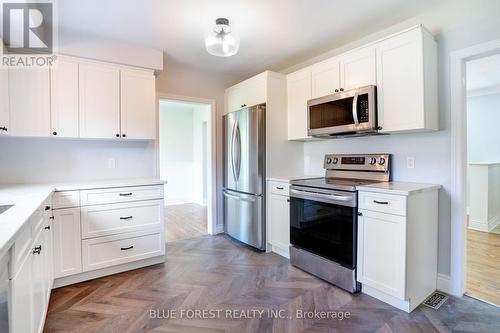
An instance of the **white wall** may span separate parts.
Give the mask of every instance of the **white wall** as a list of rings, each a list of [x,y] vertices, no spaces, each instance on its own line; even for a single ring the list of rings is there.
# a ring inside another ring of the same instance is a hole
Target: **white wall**
[[[442,3],[437,3],[433,9],[421,15],[342,47],[316,57],[305,62],[282,71],[288,73],[347,50],[419,23],[423,24],[434,33],[438,42],[439,72],[439,87],[440,131],[433,133],[407,134],[333,140],[304,143],[305,174],[322,172],[321,166],[324,153],[355,153],[388,152],[393,154],[393,180],[435,183],[444,185],[439,196],[439,247],[438,270],[440,274],[449,275],[450,269],[450,243],[451,235],[450,186],[451,182],[450,175],[451,138],[450,131],[450,105],[449,64],[450,52],[484,42],[500,38],[500,21],[497,16],[500,11],[500,1],[483,0],[477,1],[458,0]],[[406,169],[406,156],[415,157],[415,169]]]
[[[206,183],[207,161],[203,159],[203,151],[207,149],[207,132],[203,138],[203,122],[209,122],[210,105],[160,100],[159,117],[160,121],[159,145],[160,177],[168,181],[165,187],[165,205],[170,205],[190,203],[206,204]]]
[[[500,130],[497,128],[500,123],[500,93],[495,94],[467,97],[467,128],[468,162],[500,162]],[[500,71],[500,67],[496,70]]]

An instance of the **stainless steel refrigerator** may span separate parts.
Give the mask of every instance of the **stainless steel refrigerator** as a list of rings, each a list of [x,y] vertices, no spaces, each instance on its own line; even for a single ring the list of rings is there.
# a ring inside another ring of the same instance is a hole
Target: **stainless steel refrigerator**
[[[242,242],[261,250],[265,250],[266,241],[265,214],[265,168],[266,164],[265,145],[265,103],[232,112],[224,116],[223,120],[224,126],[224,186],[223,190],[224,206],[224,220],[225,232],[232,237]]]

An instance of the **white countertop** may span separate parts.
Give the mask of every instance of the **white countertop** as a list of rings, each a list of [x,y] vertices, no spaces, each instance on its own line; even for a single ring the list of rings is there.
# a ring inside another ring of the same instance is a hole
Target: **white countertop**
[[[289,183],[294,180],[306,179],[317,178],[322,178],[325,176],[323,175],[320,176],[316,175],[317,176],[311,175],[295,175],[291,176],[285,176],[271,177],[267,177],[266,180],[269,181],[282,182]]]
[[[397,181],[393,182],[385,182],[377,183],[361,186],[357,186],[357,191],[367,191],[381,193],[401,195],[408,195],[426,191],[436,190],[441,188],[441,185],[433,184],[416,183],[408,182],[402,182]]]
[[[72,182],[56,184],[26,184],[0,185],[0,205],[15,205],[0,215],[0,256],[2,256],[10,247],[17,234],[35,211],[54,191],[58,191],[79,190],[101,188],[124,187],[133,186],[156,185],[166,184],[166,181],[160,179],[147,178],[127,179],[107,180],[87,182]]]

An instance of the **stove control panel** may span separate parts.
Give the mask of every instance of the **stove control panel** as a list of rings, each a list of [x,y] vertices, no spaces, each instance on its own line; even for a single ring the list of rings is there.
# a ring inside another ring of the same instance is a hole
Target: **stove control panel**
[[[364,171],[369,171],[388,172],[390,167],[390,154],[326,154],[324,161],[324,169],[329,170],[341,170]]]

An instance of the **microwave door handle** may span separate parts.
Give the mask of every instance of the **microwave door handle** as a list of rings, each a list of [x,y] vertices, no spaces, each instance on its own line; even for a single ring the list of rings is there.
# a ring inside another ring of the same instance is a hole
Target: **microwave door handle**
[[[357,127],[359,126],[359,122],[357,108],[358,94],[357,90],[354,95],[352,107],[352,113],[355,125]]]

